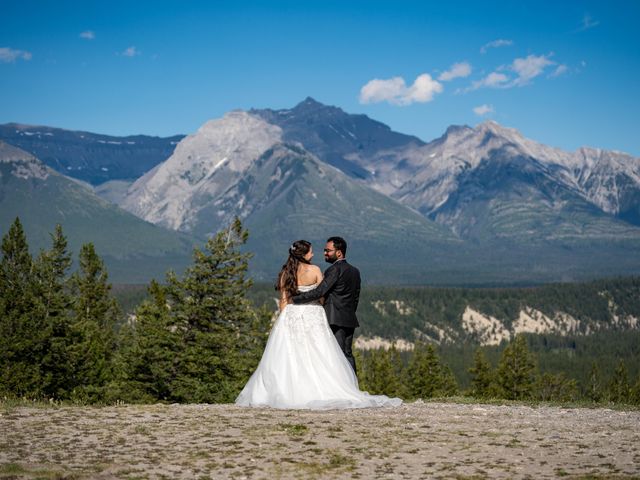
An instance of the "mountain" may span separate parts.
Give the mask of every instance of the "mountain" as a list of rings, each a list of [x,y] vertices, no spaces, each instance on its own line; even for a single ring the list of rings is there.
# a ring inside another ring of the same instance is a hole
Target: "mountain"
[[[288,142],[300,143],[310,152],[327,163],[336,167],[351,177],[364,179],[375,183],[377,168],[383,166],[392,166],[402,161],[396,154],[405,150],[423,146],[424,142],[415,137],[392,131],[387,125],[371,119],[365,115],[348,114],[339,108],[325,105],[309,97],[292,109],[278,110],[265,109],[261,110],[252,109],[249,113],[261,117],[268,123],[279,126],[282,130],[282,139]],[[383,158],[380,164],[373,160]]]
[[[411,171],[409,180],[393,192],[391,196],[431,217],[438,217],[445,222],[446,215],[441,215],[440,208],[449,209],[445,204],[451,195],[464,196],[464,188],[484,189],[485,184],[469,182],[469,178],[482,173],[473,173],[477,168],[486,173],[497,165],[513,165],[516,169],[544,172],[545,182],[537,183],[541,178],[536,175],[529,177],[529,186],[545,188],[555,191],[562,195],[570,192],[593,205],[599,211],[637,225],[640,193],[640,159],[622,153],[583,148],[575,152],[568,152],[529,140],[516,130],[503,127],[491,120],[474,127],[450,127],[443,136],[412,153],[423,160],[418,171]],[[489,190],[495,187],[496,182],[492,182]]]
[[[250,268],[256,279],[273,278],[291,241],[303,237],[313,242],[317,251],[329,235],[345,235],[351,244],[349,257],[362,268],[368,281],[381,283],[504,284],[581,280],[602,276],[638,274],[640,270],[640,159],[622,153],[588,148],[568,152],[527,139],[518,131],[490,121],[474,126],[452,126],[439,138],[427,143],[415,137],[392,131],[389,127],[364,115],[353,115],[308,98],[291,109],[235,111],[205,123],[197,132],[181,139],[170,156],[136,179],[110,179],[93,190],[145,221],[199,238],[218,232],[237,214],[251,231],[248,249],[256,253]]]
[[[139,135],[120,137],[41,126],[35,126],[10,123],[0,126],[0,140],[26,151],[32,154],[53,169],[67,176],[97,185],[110,180],[131,180],[137,178],[170,156],[176,145],[184,136],[180,135],[164,138]]]
[[[194,243],[190,237],[146,222],[98,197],[87,187],[54,171],[29,153],[0,141],[0,235],[4,235],[15,218],[19,217],[24,227],[32,252],[36,254],[40,248],[50,248],[50,236],[57,223],[61,224],[69,242],[69,248],[76,256],[82,243],[93,242],[97,251],[105,259],[112,281],[145,282],[152,278],[162,278],[167,268],[179,268],[188,264]]]
[[[474,128],[466,126],[453,126],[439,139],[426,143],[417,138],[392,131],[389,127],[366,116],[349,114],[336,107],[323,105],[309,97],[292,109],[274,110],[267,109],[249,111],[268,122],[282,128],[284,141],[299,143],[322,160],[338,168],[348,175],[361,180],[369,186],[428,216],[445,221],[446,216],[437,211],[460,186],[463,179],[468,186],[469,172],[481,167],[486,174],[486,165],[493,155],[503,158],[506,154],[513,158],[529,159],[542,165],[549,171],[548,181],[559,184],[557,188],[575,190],[576,194],[602,211],[630,223],[640,226],[640,159],[620,152],[588,148],[582,148],[574,152],[568,152],[529,140],[516,130],[503,127],[492,121],[487,121]]]
[[[142,177],[131,186],[122,204],[123,208],[151,222],[200,236],[213,233],[230,222],[236,214],[244,221],[251,233],[248,249],[256,254],[251,266],[257,278],[269,278],[274,275],[290,243],[297,238],[306,238],[314,242],[318,251],[329,234],[340,234],[354,240],[354,256],[362,261],[362,267],[374,274],[374,263],[387,265],[400,273],[403,265],[411,265],[419,258],[424,265],[443,266],[448,256],[433,258],[426,253],[429,246],[438,245],[439,249],[459,242],[449,231],[392,199],[361,184],[334,167],[322,161],[299,145],[283,141],[282,129],[251,113],[237,111],[228,113],[221,119],[208,122],[193,135],[184,139],[169,159]],[[393,246],[393,255],[389,251],[389,246]]]

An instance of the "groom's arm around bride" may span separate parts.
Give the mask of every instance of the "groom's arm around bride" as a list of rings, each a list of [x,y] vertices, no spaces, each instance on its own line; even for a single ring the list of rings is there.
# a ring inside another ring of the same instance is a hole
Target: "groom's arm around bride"
[[[345,258],[346,254],[346,241],[339,237],[331,237],[327,242],[324,252],[325,260],[332,264],[325,272],[323,281],[313,290],[293,296],[292,301],[296,304],[307,303],[324,297],[324,307],[329,324],[339,344],[355,371],[355,361],[352,354],[352,343],[355,328],[359,326],[356,311],[358,305],[361,285],[360,273],[358,269],[347,262]]]

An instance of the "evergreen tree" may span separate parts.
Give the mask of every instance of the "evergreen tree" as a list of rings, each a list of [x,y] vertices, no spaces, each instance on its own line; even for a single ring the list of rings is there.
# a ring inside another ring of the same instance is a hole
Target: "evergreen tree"
[[[179,357],[184,349],[183,336],[176,326],[167,301],[165,288],[153,280],[148,289],[150,298],[146,300],[136,309],[135,318],[122,328],[119,333],[119,347],[114,362],[115,380],[109,387],[107,400],[112,401],[121,400],[129,402],[152,402],[158,400],[174,400],[172,393],[174,389],[173,383],[178,376]]]
[[[71,343],[69,350],[74,372],[72,396],[78,399],[92,401],[99,400],[104,393],[104,387],[112,378],[112,367],[111,362],[115,346],[115,329],[119,314],[116,301],[110,294],[111,286],[108,282],[108,275],[103,263],[95,251],[93,244],[89,243],[82,246],[79,256],[79,271],[72,276],[71,280],[75,301],[73,307],[73,323],[71,327]]]
[[[577,382],[573,379],[567,379],[562,373],[556,374],[545,373],[538,378],[534,390],[536,398],[543,401],[558,401],[563,402],[575,400],[578,394]]]
[[[402,380],[402,360],[399,352],[394,344],[388,349],[382,348],[370,351],[365,364],[360,369],[361,372],[359,382],[361,387],[372,394],[383,394],[394,397],[404,395]]]
[[[602,400],[603,394],[602,389],[602,385],[600,372],[598,366],[596,362],[592,362],[591,370],[589,374],[587,388],[585,394],[588,399],[594,402],[598,402]]]
[[[52,246],[50,250],[42,252],[36,261],[36,273],[38,297],[38,316],[43,320],[44,350],[44,355],[41,361],[42,390],[47,397],[62,398],[67,398],[73,385],[73,367],[69,354],[69,344],[71,340],[70,319],[70,309],[72,302],[67,283],[67,272],[71,265],[71,256],[67,250],[67,240],[63,233],[61,226],[57,225],[52,236]]]
[[[609,400],[615,403],[626,403],[630,402],[631,392],[626,366],[623,360],[620,360],[616,368],[612,379],[609,385]]]
[[[414,350],[406,370],[406,385],[410,396],[414,398],[428,398],[438,396],[448,396],[456,394],[458,390],[456,382],[450,369],[446,366],[442,364],[432,344],[416,343]]]
[[[477,398],[493,398],[496,394],[495,377],[491,365],[487,359],[482,349],[479,348],[475,350],[473,366],[469,369],[469,373],[472,375],[471,382],[471,388],[469,394]]]
[[[636,381],[632,389],[631,390],[630,399],[630,403],[636,405],[640,405],[640,373],[639,373]]]
[[[497,368],[497,382],[500,388],[500,392],[503,397],[507,399],[526,399],[531,398],[534,392],[534,384],[536,376],[536,367],[534,359],[530,353],[524,336],[518,335],[505,349],[503,352]]]
[[[245,277],[250,255],[239,250],[249,236],[237,218],[231,226],[210,239],[203,250],[194,250],[194,262],[180,278],[170,271],[165,287],[152,283],[150,301],[145,302],[136,312],[136,320],[123,338],[123,354],[119,362],[119,384],[132,386],[131,392],[139,401],[152,398],[176,402],[232,402],[256,367],[265,345],[270,325],[270,314],[264,309],[255,311],[244,296],[251,283]]]
[[[20,219],[16,218],[6,235],[2,238],[0,269],[0,394],[8,395],[36,397],[41,395],[40,359],[43,355],[43,325],[42,318],[36,314],[37,297],[34,274],[34,263],[28,247],[27,241]]]

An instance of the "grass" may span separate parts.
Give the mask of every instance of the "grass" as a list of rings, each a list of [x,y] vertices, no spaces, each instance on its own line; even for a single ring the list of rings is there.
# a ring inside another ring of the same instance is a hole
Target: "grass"
[[[9,464],[0,465],[0,479],[6,479],[29,478],[47,480],[72,480],[78,478],[76,475],[58,470],[37,468],[39,469],[30,469],[16,463],[7,463]]]

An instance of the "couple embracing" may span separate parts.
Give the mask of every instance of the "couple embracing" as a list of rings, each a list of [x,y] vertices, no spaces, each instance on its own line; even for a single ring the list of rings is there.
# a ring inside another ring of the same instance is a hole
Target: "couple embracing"
[[[276,288],[280,293],[280,312],[273,326],[261,360],[256,370],[236,400],[236,404],[242,406],[302,409],[333,409],[399,406],[402,400],[381,395],[372,395],[359,390],[352,348],[354,331],[358,324],[356,313],[360,291],[360,272],[346,261],[347,242],[340,237],[330,237],[324,250],[325,260],[332,265],[323,274],[317,266],[311,264],[313,253],[312,245],[304,240],[295,241],[289,249],[289,256],[278,277]]]

